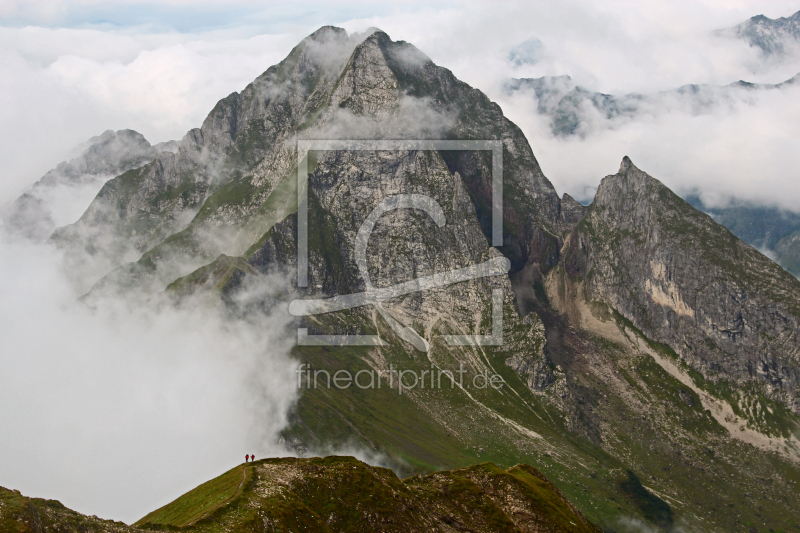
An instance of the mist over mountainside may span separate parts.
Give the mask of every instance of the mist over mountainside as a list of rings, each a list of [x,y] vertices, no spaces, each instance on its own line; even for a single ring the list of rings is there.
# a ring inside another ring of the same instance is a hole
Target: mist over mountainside
[[[57,229],[47,242],[65,255],[67,272],[83,304],[98,308],[120,301],[158,319],[163,310],[212,310],[224,316],[217,352],[264,356],[265,370],[254,364],[262,412],[258,442],[299,456],[355,450],[404,475],[465,468],[488,460],[500,466],[438,474],[402,483],[391,478],[395,493],[412,490],[406,512],[432,500],[422,513],[427,519],[458,498],[445,489],[450,475],[494,517],[495,494],[508,494],[507,486],[488,490],[483,481],[514,472],[539,488],[546,481],[516,464],[530,463],[559,489],[547,491],[547,501],[608,531],[734,531],[746,528],[787,529],[800,522],[800,281],[623,157],[619,171],[601,180],[594,201],[585,207],[566,194],[560,196],[543,172],[525,135],[490,99],[407,42],[394,41],[380,29],[349,35],[343,28],[321,27],[241,91],[217,102],[200,127],[188,131],[175,151],[162,151],[143,166],[120,168],[120,174],[106,182],[78,221]],[[304,485],[294,478],[279,486],[258,485],[265,467],[292,472],[291,459],[252,467],[252,487],[243,477],[226,481],[228,487],[257,488],[247,498],[290,503],[294,513],[308,505]],[[607,104],[570,86],[570,78],[543,78],[528,83],[545,110],[557,110],[570,94],[579,95],[571,111]],[[704,99],[706,88],[675,92],[691,107]],[[292,299],[293,319],[266,311]],[[356,375],[348,387],[330,386],[332,374]],[[228,509],[255,520],[253,507],[240,501]],[[443,531],[469,521],[447,511]],[[281,350],[289,344],[296,372],[288,372]],[[384,472],[353,464],[358,474],[392,477]],[[363,297],[365,305],[340,304],[343,296]],[[478,264],[488,269],[470,278],[458,277]],[[606,106],[621,113],[626,104],[611,97]],[[180,336],[194,330],[183,321],[174,321]],[[313,460],[300,479],[317,475]],[[458,142],[490,142],[479,149]]]
[[[723,207],[707,207],[698,195],[688,195],[685,199],[694,207],[711,215],[716,221],[729,229],[738,237],[759,250],[795,276],[800,278],[800,214],[776,208],[753,205],[749,202],[733,201],[730,205]]]
[[[537,102],[537,112],[550,118],[552,134],[556,136],[585,135],[590,131],[618,128],[626,123],[648,117],[680,112],[695,116],[711,113],[717,109],[729,106],[734,102],[747,102],[755,91],[780,90],[797,91],[799,74],[779,84],[759,84],[741,81],[722,86],[699,85],[693,84],[653,94],[643,94],[633,93],[619,96],[590,91],[578,85],[568,76],[547,76],[539,78],[513,79],[505,84],[505,89],[510,95],[516,92],[529,93]]]
[[[763,15],[757,15],[734,27],[716,32],[719,36],[733,37],[743,40],[753,47],[759,48],[765,57],[778,58],[785,55],[797,54],[800,44],[800,10],[789,17],[781,17],[777,19],[771,19]]]
[[[798,41],[788,36],[784,53],[769,55],[739,38],[721,38],[711,19],[682,10],[678,20],[671,20],[668,8],[648,18],[650,25],[640,20],[612,35],[629,43],[610,47],[603,42],[604,33],[590,25],[581,28],[587,33],[565,39],[540,24],[530,28],[542,42],[535,64],[506,60],[507,69],[490,92],[536,147],[541,166],[557,188],[588,204],[596,191],[596,167],[612,168],[618,163],[616,154],[627,153],[681,195],[698,194],[717,207],[733,199],[795,212],[798,204],[792,169],[797,168],[797,91],[796,76],[800,69],[800,54],[794,53]],[[728,20],[716,23],[717,29],[747,18],[728,11]],[[772,5],[768,14],[796,11],[796,7]],[[680,36],[671,30],[681,28]],[[770,187],[759,186],[765,180]]]
[[[686,128],[693,128],[693,122],[727,114],[736,115],[742,107],[758,107],[771,105],[764,97],[776,93],[789,97],[796,94],[798,75],[777,84],[752,83],[742,80],[722,86],[703,84],[692,84],[654,93],[607,94],[585,88],[567,75],[532,78],[514,78],[503,84],[504,93],[512,98],[529,97],[535,105],[535,112],[547,121],[548,134],[559,140],[579,139],[591,148],[605,132],[647,128],[655,123],[682,118]],[[694,207],[709,214],[743,240],[761,251],[796,276],[800,275],[798,259],[800,255],[796,207],[789,203],[776,207],[766,199],[744,201],[723,186],[714,188],[701,181],[700,185],[682,184],[678,190]],[[761,16],[719,34],[726,35],[732,32],[743,39],[751,38],[752,45],[764,48],[764,54],[784,55],[784,43],[787,54],[798,39],[795,30],[799,12],[791,17],[774,20]],[[587,188],[586,193],[578,195],[582,202],[589,204],[595,188]],[[709,205],[702,203],[703,195]],[[540,42],[539,55],[544,47]]]
[[[87,146],[78,157],[61,163],[47,173],[9,206],[4,207],[2,214],[6,229],[36,241],[45,241],[55,228],[73,220],[78,213],[63,212],[66,207],[78,203],[84,203],[94,197],[104,182],[113,177],[133,168],[137,168],[151,161],[161,152],[175,150],[178,146],[172,141],[153,146],[140,134],[132,130],[108,131],[87,141]]]

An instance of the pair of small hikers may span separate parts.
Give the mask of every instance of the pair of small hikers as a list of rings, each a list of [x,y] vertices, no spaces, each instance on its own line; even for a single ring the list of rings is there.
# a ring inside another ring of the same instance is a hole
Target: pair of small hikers
[[[255,460],[255,456],[254,454],[252,455],[248,454],[244,457],[246,457],[246,462],[250,461],[254,461]]]

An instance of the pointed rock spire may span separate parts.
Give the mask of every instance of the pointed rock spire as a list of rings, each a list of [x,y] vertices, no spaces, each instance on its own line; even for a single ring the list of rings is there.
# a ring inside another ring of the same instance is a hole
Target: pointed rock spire
[[[625,174],[630,168],[634,167],[634,165],[631,160],[627,155],[623,157],[620,167],[619,173],[621,174]]]

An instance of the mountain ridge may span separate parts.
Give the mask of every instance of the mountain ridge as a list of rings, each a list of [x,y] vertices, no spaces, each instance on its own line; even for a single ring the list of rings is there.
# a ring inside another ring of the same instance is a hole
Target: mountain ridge
[[[732,28],[717,31],[714,35],[738,38],[746,42],[752,47],[759,48],[763,56],[768,57],[782,56],[792,51],[791,48],[795,48],[800,40],[800,10],[791,16],[772,19],[763,15],[757,15]]]
[[[265,459],[240,465],[196,488],[131,525],[84,516],[67,509],[57,501],[25,498],[18,492],[0,488],[0,524],[6,533],[20,533],[54,531],[99,531],[105,533],[134,533],[144,531],[181,531],[196,532],[239,531],[297,531],[301,529],[326,532],[345,531],[438,531],[513,532],[554,531],[595,532],[600,531],[536,469],[527,465],[517,465],[504,471],[489,462],[450,472],[443,472],[401,480],[391,470],[367,465],[352,457]]]
[[[57,189],[87,187],[95,194],[104,181],[130,169],[137,168],[152,161],[158,153],[174,149],[174,141],[152,145],[138,132],[131,130],[108,131],[87,141],[80,154],[68,161],[63,161],[37,181],[3,211],[2,216],[6,229],[35,241],[45,241],[56,227],[56,223],[53,219],[53,211],[58,208],[59,199]]]
[[[689,194],[684,197],[695,208],[708,214],[747,243],[763,252],[796,277],[800,277],[800,240],[797,235],[800,230],[800,215],[771,206],[760,206],[733,198],[727,205],[711,207],[705,204],[697,194]]]

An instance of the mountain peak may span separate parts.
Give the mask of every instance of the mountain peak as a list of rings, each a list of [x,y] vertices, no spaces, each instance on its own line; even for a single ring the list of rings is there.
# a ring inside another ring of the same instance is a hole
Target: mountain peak
[[[278,442],[301,454],[331,446],[342,449],[351,434],[409,474],[497,459],[504,467],[529,457],[546,466],[593,516],[613,527],[619,516],[637,516],[672,529],[671,506],[640,484],[633,467],[657,489],[689,503],[676,508],[676,518],[705,517],[712,502],[727,501],[732,490],[771,491],[761,499],[734,500],[738,512],[714,515],[716,530],[738,530],[754,508],[760,516],[795,516],[793,487],[777,483],[764,488],[757,479],[771,479],[793,465],[766,459],[732,441],[765,442],[794,461],[793,429],[800,406],[798,367],[800,316],[800,283],[623,157],[618,173],[604,178],[590,208],[556,192],[540,168],[524,135],[484,93],[460,81],[413,46],[377,30],[349,35],[339,28],[323,27],[244,89],[219,101],[199,130],[191,130],[180,150],[109,180],[78,222],[57,232],[52,240],[67,249],[69,269],[94,284],[93,297],[107,291],[156,300],[164,289],[180,304],[221,303],[242,319],[272,308],[272,288],[293,295],[292,281],[267,276],[300,271],[298,297],[308,302],[364,293],[369,287],[420,289],[382,304],[347,308],[297,319],[296,325],[318,339],[347,334],[380,340],[385,347],[337,346],[336,350],[299,343],[290,354],[305,367],[322,369],[346,359],[385,376],[394,367],[433,377],[433,368],[469,367],[467,379],[501,369],[505,387],[468,391],[460,386],[390,395],[392,385],[374,393],[338,389],[304,388]],[[293,509],[329,509],[332,487],[348,498],[333,522],[308,522],[308,530],[350,531],[367,519],[350,512],[361,504],[360,482],[372,483],[374,471],[353,461],[318,462],[297,460],[250,463],[224,474],[223,484],[211,483],[209,505],[192,513],[191,520],[219,511],[212,519],[252,515],[259,494],[286,494]],[[527,489],[487,462],[485,468],[401,481],[378,471],[397,490],[384,494],[415,527],[436,530],[405,511],[427,508],[419,498],[456,499],[468,473]],[[401,148],[376,150],[314,149],[298,164],[298,141],[391,139],[494,140],[503,151]],[[513,266],[509,274],[463,279],[429,291],[417,280],[443,279],[502,258]],[[455,504],[440,530],[475,529]],[[741,410],[728,417],[722,403],[730,389],[742,394]],[[574,90],[568,78],[541,82],[542,93]],[[294,472],[302,474],[287,492],[269,480]],[[495,157],[502,154],[503,196],[495,194]],[[479,484],[468,494],[506,494],[504,486]],[[423,197],[436,216],[396,200]],[[326,500],[302,501],[304,490],[316,483]],[[323,469],[352,474],[334,487]],[[541,487],[532,469],[513,472]],[[237,500],[218,497],[221,485],[228,487]],[[540,529],[575,530],[570,522]],[[459,348],[445,339],[467,340]]]
[[[716,35],[729,36],[745,40],[750,46],[760,48],[764,56],[781,56],[790,52],[794,52],[800,41],[800,11],[788,17],[783,17],[772,19],[763,15],[757,15],[732,28],[717,31]]]
[[[623,157],[620,167],[619,173],[622,174],[627,173],[628,170],[633,167],[635,168],[631,160],[627,155]]]
[[[327,25],[321,27],[306,37],[304,41],[310,40],[313,41],[322,42],[334,39],[348,38],[347,32],[343,28]]]

